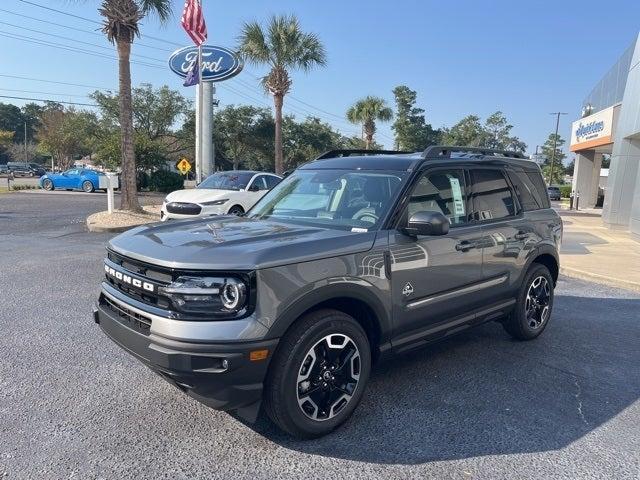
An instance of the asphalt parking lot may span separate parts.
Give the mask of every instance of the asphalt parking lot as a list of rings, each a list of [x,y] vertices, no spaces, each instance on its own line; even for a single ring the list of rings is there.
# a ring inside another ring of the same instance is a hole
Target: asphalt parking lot
[[[528,343],[513,342],[497,323],[488,324],[432,347],[409,354],[377,367],[362,404],[348,423],[334,434],[315,441],[301,442],[285,437],[264,420],[251,427],[224,413],[212,411],[177,391],[105,338],[90,316],[102,274],[101,263],[109,234],[89,234],[83,222],[88,214],[105,208],[106,199],[100,195],[28,193],[0,194],[0,478],[172,478],[391,478],[640,479],[640,295],[563,277],[559,283],[553,319],[543,337]]]

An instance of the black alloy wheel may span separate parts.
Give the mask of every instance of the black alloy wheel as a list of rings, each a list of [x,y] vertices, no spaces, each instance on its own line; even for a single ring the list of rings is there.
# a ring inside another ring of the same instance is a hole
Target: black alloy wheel
[[[513,311],[503,322],[504,329],[513,337],[520,340],[530,340],[535,338],[543,332],[549,323],[553,307],[554,293],[554,282],[547,267],[541,264],[533,263],[526,274],[518,295],[517,301]]]
[[[329,309],[324,309],[309,313],[296,321],[283,336],[271,361],[265,384],[264,401],[265,411],[277,426],[297,438],[316,438],[329,433],[347,420],[362,399],[371,369],[371,349],[367,335],[360,324],[352,317],[343,312]]]
[[[298,404],[305,415],[313,420],[322,421],[335,417],[351,400],[358,384],[361,370],[360,353],[356,345],[349,336],[341,334],[326,335],[308,351],[299,369],[297,381],[297,396]]]

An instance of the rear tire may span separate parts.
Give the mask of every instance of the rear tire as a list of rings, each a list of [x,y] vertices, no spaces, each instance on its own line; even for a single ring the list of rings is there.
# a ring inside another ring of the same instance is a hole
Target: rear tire
[[[326,309],[310,313],[294,324],[282,339],[269,368],[265,386],[264,404],[266,412],[276,425],[294,437],[305,439],[316,438],[329,433],[347,420],[359,403],[363,395],[371,371],[371,353],[368,339],[360,324],[350,316],[340,311]]]
[[[527,272],[519,292],[515,309],[503,323],[505,330],[514,338],[520,340],[530,340],[539,336],[547,326],[552,312],[554,296],[554,284],[553,279],[547,267],[540,264],[534,263]]]
[[[92,182],[87,180],[85,180],[82,184],[82,190],[87,193],[91,193],[95,190]]]

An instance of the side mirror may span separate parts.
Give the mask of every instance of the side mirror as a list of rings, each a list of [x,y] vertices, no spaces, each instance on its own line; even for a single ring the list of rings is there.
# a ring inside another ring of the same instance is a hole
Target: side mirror
[[[260,190],[259,186],[256,184],[252,184],[248,189],[247,187],[247,191],[256,192]]]
[[[450,222],[441,212],[425,211],[420,211],[415,213],[409,218],[407,226],[404,230],[405,233],[411,236],[425,235],[426,236],[438,236],[445,235],[449,232]]]

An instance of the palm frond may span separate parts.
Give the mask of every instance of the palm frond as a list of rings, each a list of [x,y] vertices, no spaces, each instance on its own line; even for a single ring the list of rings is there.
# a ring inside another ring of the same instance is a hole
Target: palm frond
[[[171,0],[138,0],[138,4],[141,11],[144,16],[151,14],[157,16],[161,23],[165,23],[171,18],[172,14],[172,9]]]

